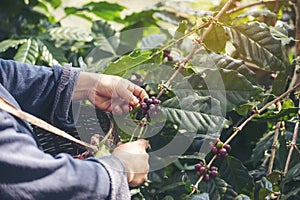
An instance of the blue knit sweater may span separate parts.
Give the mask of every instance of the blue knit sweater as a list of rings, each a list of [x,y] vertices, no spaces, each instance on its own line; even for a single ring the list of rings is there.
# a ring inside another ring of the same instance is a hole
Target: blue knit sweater
[[[98,159],[95,158],[84,160],[73,159],[70,155],[62,153],[54,157],[43,152],[29,124],[24,121],[14,117],[0,109],[0,200],[8,199],[19,200],[27,199],[34,200],[73,200],[80,199],[84,200],[103,199],[130,199],[129,190],[123,164],[115,157],[109,156]],[[74,122],[71,111],[72,102],[71,101],[72,94],[80,71],[68,66],[63,67],[57,66],[50,68],[39,66],[34,66],[7,60],[0,59],[0,96],[6,99],[15,106],[21,109],[47,121],[60,128],[74,126]]]

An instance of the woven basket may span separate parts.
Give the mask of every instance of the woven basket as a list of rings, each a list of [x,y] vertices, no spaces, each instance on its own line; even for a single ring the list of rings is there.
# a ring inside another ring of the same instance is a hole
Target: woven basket
[[[106,112],[97,109],[90,105],[81,105],[80,113],[79,118],[76,124],[76,127],[64,131],[68,133],[74,137],[82,140],[89,143],[92,135],[97,134],[104,135],[109,129],[110,121]],[[66,139],[49,132],[37,127],[34,127],[34,131],[44,151],[54,156],[60,153],[67,153],[73,156],[83,153],[87,149],[82,148]]]

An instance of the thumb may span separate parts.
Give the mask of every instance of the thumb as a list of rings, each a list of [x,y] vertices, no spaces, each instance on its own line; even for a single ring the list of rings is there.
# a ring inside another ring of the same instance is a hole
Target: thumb
[[[139,139],[136,141],[141,148],[147,150],[149,147],[149,142],[147,140],[141,139]]]

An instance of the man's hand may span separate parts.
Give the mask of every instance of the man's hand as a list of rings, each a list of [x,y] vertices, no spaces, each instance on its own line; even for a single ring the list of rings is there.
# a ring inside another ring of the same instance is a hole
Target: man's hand
[[[95,106],[102,110],[111,111],[115,114],[120,114],[123,112],[129,112],[131,109],[139,106],[139,99],[143,99],[148,96],[146,92],[140,87],[127,80],[117,76],[98,74],[85,72],[81,72],[79,76],[75,90],[73,96],[72,100],[80,100],[87,99],[91,101]]]
[[[149,166],[148,162],[149,156],[146,152],[146,150],[149,146],[148,142],[145,140],[141,139],[134,142],[130,142],[123,144],[119,145],[118,147],[114,149],[112,155],[120,159],[124,166],[127,173],[127,179],[130,187],[135,187],[143,183],[148,180],[147,179],[147,175],[149,170]]]

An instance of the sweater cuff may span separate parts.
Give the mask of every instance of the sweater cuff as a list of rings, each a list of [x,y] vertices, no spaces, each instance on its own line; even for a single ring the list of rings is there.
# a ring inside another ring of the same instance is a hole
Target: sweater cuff
[[[68,64],[63,67],[62,70],[55,95],[54,101],[52,109],[52,112],[50,116],[50,122],[56,126],[60,128],[67,128],[72,127],[75,125],[72,112],[71,106],[72,102],[72,98],[73,92],[77,82],[80,71],[80,69],[74,68],[73,69],[72,65]],[[54,66],[54,71],[61,71],[61,66]]]
[[[106,156],[99,158],[99,162],[105,167],[109,174],[111,183],[110,200],[131,200],[129,186],[127,180],[127,175],[125,171],[125,169],[121,162],[117,157],[111,156]]]

